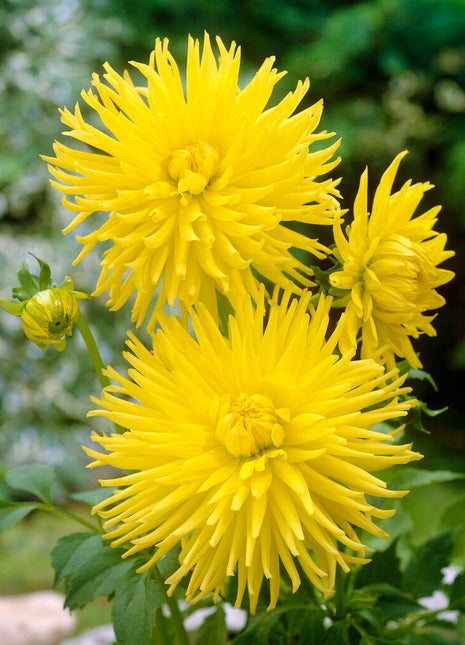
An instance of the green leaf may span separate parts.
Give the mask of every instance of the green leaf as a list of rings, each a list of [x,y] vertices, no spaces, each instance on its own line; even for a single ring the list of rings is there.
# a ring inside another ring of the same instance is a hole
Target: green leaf
[[[414,487],[408,495],[400,501],[400,507],[399,516],[407,516],[412,523],[412,527],[409,537],[413,546],[417,547],[429,539],[448,530],[451,527],[442,527],[441,520],[441,514],[446,507],[464,495],[465,483],[461,478],[454,481],[445,481],[425,486]],[[387,520],[381,524],[389,533],[390,520]]]
[[[286,615],[288,622],[288,632],[290,637],[298,637],[298,641],[299,645],[312,645],[323,642],[326,634],[326,629],[323,622],[324,616],[323,611],[315,609],[297,609],[289,611]]]
[[[383,583],[379,583],[363,587],[364,592],[375,594],[378,597],[376,607],[381,609],[386,620],[393,620],[401,617],[421,609],[421,607],[410,595],[391,585]]]
[[[51,466],[40,464],[29,464],[16,467],[5,474],[5,480],[10,488],[24,490],[33,494],[45,503],[52,504],[51,491],[52,485],[55,478],[55,474],[54,470]]]
[[[394,640],[388,639],[372,636],[364,636],[360,642],[360,645],[404,645],[404,642],[398,639]]]
[[[170,576],[178,569],[180,565],[179,560],[179,555],[182,547],[178,544],[165,554],[157,564],[157,567],[161,576],[165,580]]]
[[[82,502],[91,507],[93,507],[105,499],[111,496],[111,494],[117,489],[114,487],[98,487],[100,488],[88,491],[83,491],[76,493],[71,494],[71,498]]]
[[[146,574],[141,575],[132,570],[131,577],[127,576],[116,588],[112,611],[112,620],[117,640],[124,645],[150,645],[156,610],[162,606],[164,596],[157,583]]]
[[[347,645],[347,626],[345,621],[338,621],[331,625],[327,630],[322,641],[321,640],[322,645]]]
[[[381,552],[375,552],[372,557],[371,562],[361,567],[356,574],[356,581],[357,587],[361,587],[374,584],[380,582],[390,584],[394,587],[400,586],[402,581],[402,577],[400,569],[400,561],[396,553],[396,541],[393,541],[385,551]]]
[[[65,586],[67,595],[65,606],[72,610],[82,607],[100,596],[109,596],[114,593],[120,581],[133,566],[133,561],[121,559],[124,549],[106,546],[82,563],[74,574],[67,577]]]
[[[458,529],[454,535],[454,539],[453,560],[454,564],[465,567],[465,525]]]
[[[54,585],[58,584],[62,579],[77,571],[84,562],[102,549],[103,545],[103,540],[101,535],[85,532],[77,532],[65,536],[59,539],[52,551],[52,565],[55,571],[55,578]]]
[[[465,573],[460,573],[455,579],[451,586],[450,593],[450,609],[458,609],[463,612],[465,612]]]
[[[228,631],[225,618],[225,613],[222,605],[221,604],[217,606],[216,611],[206,617],[198,631],[197,640],[198,645],[225,645],[228,641]]]
[[[409,489],[432,484],[465,478],[465,474],[457,472],[439,470],[431,471],[420,468],[412,467],[407,467],[402,468],[394,467],[389,472],[387,476],[390,481],[395,482],[398,488],[403,489]]]
[[[246,627],[233,641],[233,645],[268,645],[271,633],[276,627],[280,619],[282,614],[292,608],[283,606],[264,613],[258,614],[250,618]]]
[[[441,516],[441,528],[447,529],[459,526],[464,524],[465,520],[465,495],[458,499],[453,501],[446,506]]]
[[[41,505],[35,504],[8,504],[7,502],[3,502],[0,507],[0,533],[19,522],[31,512]]]
[[[403,585],[404,589],[417,598],[431,595],[434,591],[440,587],[443,577],[441,570],[450,563],[453,546],[453,532],[449,531],[438,536],[436,536],[420,546],[407,564],[403,577]]]
[[[457,625],[457,634],[459,638],[461,645],[465,645],[465,614],[461,613],[460,613],[458,618]]]

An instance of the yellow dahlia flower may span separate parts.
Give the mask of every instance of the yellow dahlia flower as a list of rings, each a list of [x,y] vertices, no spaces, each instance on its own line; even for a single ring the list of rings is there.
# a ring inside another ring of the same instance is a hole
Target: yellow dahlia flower
[[[358,334],[361,327],[361,357],[373,357],[381,347],[384,360],[391,369],[395,364],[395,356],[406,358],[413,368],[422,367],[409,338],[417,338],[422,332],[434,337],[435,331],[431,323],[435,316],[424,313],[442,306],[446,301],[435,289],[451,280],[455,273],[437,267],[441,263],[455,254],[451,251],[445,251],[446,235],[433,231],[440,205],[416,217],[414,213],[426,190],[432,188],[432,184],[406,182],[399,191],[391,194],[392,187],[399,164],[407,151],[397,156],[383,175],[375,194],[371,214],[367,210],[367,194],[368,172],[364,170],[354,205],[354,219],[345,238],[342,232],[340,218],[334,224],[336,247],[335,253],[343,268],[330,275],[330,281],[340,297],[335,304],[346,306],[347,324],[340,343],[341,351],[345,352],[356,346]]]
[[[314,143],[330,136],[326,132],[315,133],[322,111],[322,101],[294,115],[309,87],[308,78],[274,107],[266,108],[275,85],[283,75],[273,67],[274,58],[268,58],[244,89],[238,89],[240,50],[233,42],[228,50],[218,37],[219,60],[215,59],[207,33],[201,55],[199,42],[189,38],[185,86],[167,43],[158,39],[148,64],[130,63],[147,79],[144,87],[135,86],[127,72],[121,77],[106,63],[105,83],[95,74],[92,89],[81,96],[103,122],[101,130],[85,121],[77,104],[73,113],[66,109],[61,112],[63,123],[71,129],[66,134],[89,145],[93,151],[74,150],[57,142],[54,146],[56,157],[45,157],[56,180],[51,184],[64,194],[64,205],[77,215],[64,230],[65,234],[99,210],[110,213],[104,224],[84,237],[77,237],[84,247],[76,263],[100,241],[112,241],[112,245],[104,254],[95,296],[110,289],[109,305],[117,310],[136,292],[132,319],[140,325],[148,309],[156,304],[148,328],[152,329],[163,303],[174,304],[177,295],[182,305],[190,306],[201,299],[213,313],[216,309],[216,289],[237,303],[249,292],[256,293],[258,283],[251,267],[273,282],[284,287],[292,279],[309,286],[309,269],[292,255],[289,248],[296,247],[320,256],[326,249],[316,241],[290,229],[286,224],[292,221],[310,224],[332,224],[337,201],[336,181],[320,179],[338,163],[338,159],[329,162],[338,144],[314,151]]]
[[[106,519],[104,528],[113,545],[129,543],[127,555],[146,550],[148,559],[139,571],[147,570],[179,542],[182,546],[179,569],[166,580],[171,594],[183,576],[190,576],[185,598],[192,603],[213,591],[215,599],[222,592],[225,577],[237,575],[237,607],[247,587],[253,614],[264,577],[269,580],[269,608],[275,607],[279,592],[280,571],[288,572],[294,592],[301,584],[296,562],[314,585],[324,593],[333,589],[337,564],[347,572],[351,563],[364,563],[367,549],[357,536],[357,528],[387,537],[372,519],[389,517],[395,512],[374,507],[373,497],[399,497],[405,492],[387,490],[385,483],[371,472],[421,458],[406,445],[392,444],[393,435],[371,429],[375,423],[404,415],[417,402],[397,398],[408,391],[395,369],[388,373],[372,360],[352,360],[350,355],[339,357],[335,352],[341,326],[325,341],[331,299],[322,297],[311,317],[308,313],[309,294],[291,302],[289,289],[279,305],[276,291],[268,314],[262,287],[256,309],[248,302],[230,319],[228,339],[221,335],[213,318],[203,305],[193,316],[194,340],[176,317],[163,318],[151,352],[131,334],[128,344],[129,379],[109,367],[106,374],[117,383],[103,391],[100,409],[89,414],[105,416],[128,429],[123,435],[92,436],[107,452],[85,449],[95,460],[90,466],[108,465],[132,472],[101,482],[103,486],[119,486],[118,490],[93,509]]]

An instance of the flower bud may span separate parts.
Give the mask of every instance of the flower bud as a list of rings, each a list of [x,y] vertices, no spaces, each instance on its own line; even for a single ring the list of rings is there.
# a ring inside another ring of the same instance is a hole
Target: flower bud
[[[59,288],[51,278],[50,266],[38,258],[35,258],[39,264],[40,270],[39,276],[32,275],[27,265],[23,262],[17,274],[21,286],[13,288],[13,295],[19,302],[5,300],[0,298],[0,308],[15,316],[21,316],[23,329],[27,337],[45,351],[48,345],[53,344],[60,352],[64,349],[66,342],[66,336],[71,336],[73,324],[78,320],[80,314],[77,300],[91,297],[87,294],[73,290],[73,280],[67,275]]]
[[[62,351],[66,343],[66,336],[71,336],[73,325],[79,317],[79,308],[77,300],[72,292],[59,288],[53,288],[39,292],[27,301],[21,313],[23,329],[27,337],[42,349],[46,350],[46,345],[51,344],[55,345],[57,350]]]

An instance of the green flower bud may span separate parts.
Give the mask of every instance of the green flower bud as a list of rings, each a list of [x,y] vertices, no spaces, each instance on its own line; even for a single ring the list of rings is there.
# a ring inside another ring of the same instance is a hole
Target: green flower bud
[[[33,276],[24,261],[17,273],[20,286],[13,289],[13,297],[17,298],[20,302],[8,301],[0,298],[0,307],[12,315],[21,316],[23,329],[27,337],[45,351],[48,345],[54,345],[60,352],[64,349],[66,342],[66,336],[71,336],[73,326],[80,314],[77,300],[91,297],[87,294],[73,290],[73,283],[71,278],[67,276],[61,286],[57,287],[51,277],[50,267],[40,259],[36,258],[40,267],[40,276]]]
[[[66,336],[71,336],[73,326],[80,314],[77,300],[72,292],[59,288],[53,288],[38,292],[34,297],[27,300],[21,314],[23,329],[27,337],[42,349],[46,350],[46,345],[51,344],[55,345],[57,350],[62,351],[66,343]]]

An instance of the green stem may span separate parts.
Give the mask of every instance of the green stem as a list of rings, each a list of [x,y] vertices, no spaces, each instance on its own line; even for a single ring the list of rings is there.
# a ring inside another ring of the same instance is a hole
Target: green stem
[[[93,335],[86,321],[81,312],[76,322],[76,323],[85,343],[99,381],[102,388],[105,388],[110,385],[110,379],[103,373],[104,365]],[[114,423],[115,432],[121,434],[125,431],[122,427],[115,423]]]
[[[104,365],[102,360],[94,338],[88,325],[81,312],[76,322],[76,323],[84,340],[102,388],[104,388],[111,384],[108,377],[103,374]]]
[[[44,510],[66,518],[72,520],[81,524],[92,531],[96,533],[100,533],[99,528],[82,518],[78,515],[72,512],[65,509],[53,506],[48,504],[40,505],[40,510]]]
[[[166,627],[166,620],[161,608],[158,608],[155,614],[155,629],[153,634],[151,643],[154,645],[169,645],[169,638],[168,633]]]
[[[153,568],[154,577],[158,583],[161,590],[164,596],[164,600],[168,606],[173,624],[175,635],[177,645],[191,645],[190,640],[184,625],[183,618],[178,606],[176,599],[168,595],[166,591],[165,584],[156,565]]]
[[[347,575],[339,566],[336,571],[335,588],[335,616],[336,620],[342,620],[345,616],[345,584]]]

